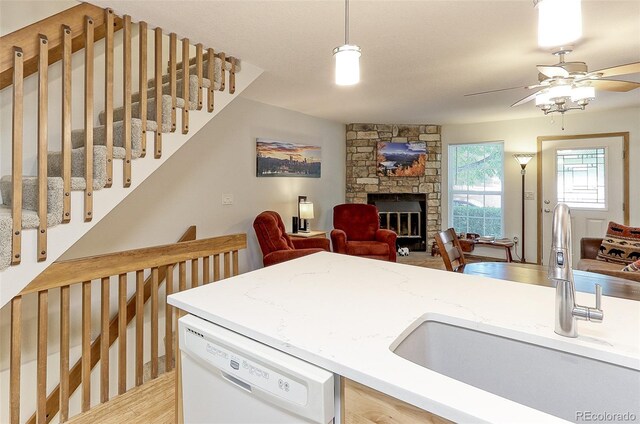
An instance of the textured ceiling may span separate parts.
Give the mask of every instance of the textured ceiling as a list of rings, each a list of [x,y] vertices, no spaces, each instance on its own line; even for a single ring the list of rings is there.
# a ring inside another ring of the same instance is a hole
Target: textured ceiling
[[[351,42],[362,46],[361,84],[351,87],[338,87],[333,84],[333,60],[330,50],[343,43],[343,1],[192,1],[96,0],[91,3],[113,7],[118,13],[130,13],[135,20],[143,19],[239,57],[264,69],[265,73],[244,92],[243,96],[266,103],[341,122],[459,123],[514,119],[542,115],[531,102],[515,109],[508,106],[528,94],[524,89],[473,97],[463,97],[465,93],[532,84],[538,80],[535,65],[556,63],[555,57],[536,47],[537,15],[531,0],[505,1],[351,1]],[[585,61],[592,70],[640,60],[640,1],[585,1],[583,5],[583,37],[567,60]],[[592,110],[640,105],[640,89],[626,93],[598,93],[598,97],[587,109]],[[640,74],[624,78],[640,82]]]

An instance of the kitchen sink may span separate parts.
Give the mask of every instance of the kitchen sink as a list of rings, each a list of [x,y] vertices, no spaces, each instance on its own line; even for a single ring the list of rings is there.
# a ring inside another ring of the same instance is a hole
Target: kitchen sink
[[[607,421],[640,422],[640,370],[611,363],[486,332],[434,320],[426,320],[402,339],[393,351],[399,356],[423,367],[483,390],[569,421],[593,421],[593,415],[588,420],[587,414],[603,414],[595,416]],[[469,321],[469,327],[477,325]]]

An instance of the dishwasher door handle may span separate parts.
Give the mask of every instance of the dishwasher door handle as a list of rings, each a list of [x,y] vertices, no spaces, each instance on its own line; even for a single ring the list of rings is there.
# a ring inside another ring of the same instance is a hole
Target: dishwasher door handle
[[[221,370],[220,371],[222,377],[231,383],[250,393],[252,392],[252,387],[248,384],[237,378]]]

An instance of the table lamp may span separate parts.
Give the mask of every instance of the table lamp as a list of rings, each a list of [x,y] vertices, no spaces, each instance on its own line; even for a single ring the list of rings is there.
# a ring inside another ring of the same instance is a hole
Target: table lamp
[[[298,206],[299,230],[301,232],[309,232],[309,225],[308,220],[314,218],[313,202],[307,202],[306,196],[300,196]]]

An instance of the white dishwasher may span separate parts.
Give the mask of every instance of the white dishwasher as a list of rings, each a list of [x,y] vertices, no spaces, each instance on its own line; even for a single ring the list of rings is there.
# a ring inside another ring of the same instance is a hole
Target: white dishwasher
[[[332,423],[334,418],[334,379],[332,373],[195,316],[187,315],[178,320],[182,367],[183,412],[185,423],[236,424],[273,424],[314,423],[323,424]]]

